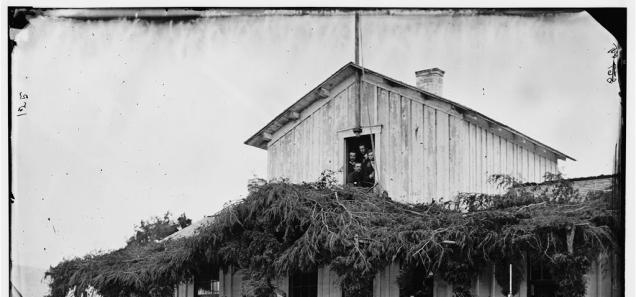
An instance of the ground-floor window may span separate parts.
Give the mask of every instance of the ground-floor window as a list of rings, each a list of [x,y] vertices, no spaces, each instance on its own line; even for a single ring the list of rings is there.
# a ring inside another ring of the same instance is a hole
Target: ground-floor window
[[[294,273],[290,274],[289,281],[289,297],[317,297],[317,284],[318,280],[317,271],[306,273]]]
[[[195,297],[220,297],[220,287],[219,274],[217,269],[213,269],[212,271],[199,274],[195,278],[194,287]]]
[[[542,262],[538,261],[534,261],[529,264],[528,271],[528,297],[556,297],[557,284],[553,278],[552,274]]]
[[[399,296],[402,297],[434,297],[434,276],[422,267],[418,266],[401,268],[404,270],[398,279],[398,282],[400,287]]]
[[[375,184],[376,178],[376,168],[375,147],[376,147],[374,134],[370,134],[368,135],[362,135],[353,137],[345,138],[345,158],[346,162],[345,171],[345,183],[351,185],[363,187],[371,187]]]

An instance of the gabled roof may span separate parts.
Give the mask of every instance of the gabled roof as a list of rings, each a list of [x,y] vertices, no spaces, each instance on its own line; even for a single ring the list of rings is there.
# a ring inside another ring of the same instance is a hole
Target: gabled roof
[[[161,241],[174,240],[178,239],[191,237],[195,236],[199,229],[209,225],[214,221],[214,216],[205,216],[203,219],[196,221],[189,226],[186,227],[160,240]]]
[[[495,127],[506,131],[513,134],[519,142],[523,142],[527,141],[555,154],[557,158],[563,160],[570,159],[575,161],[575,159],[520,132],[504,124],[486,116],[472,109],[442,97],[373,71],[367,68],[363,68],[353,62],[349,62],[324,81],[294,103],[243,143],[262,149],[267,149],[267,144],[268,140],[266,135],[272,135],[279,129],[289,122],[295,119],[293,115],[299,113],[313,103],[321,98],[320,89],[331,89],[349,77],[363,70],[365,75],[369,74],[377,76],[393,84],[418,92],[431,99],[446,103],[450,105],[459,112],[474,119],[475,122],[484,123],[490,128]]]

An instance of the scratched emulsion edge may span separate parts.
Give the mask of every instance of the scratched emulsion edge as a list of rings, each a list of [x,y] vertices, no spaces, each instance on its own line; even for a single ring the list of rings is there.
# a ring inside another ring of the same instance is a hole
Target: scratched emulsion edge
[[[7,177],[8,211],[8,272],[8,282],[9,297],[15,289],[21,297],[21,292],[17,291],[18,289],[13,287],[12,282],[13,261],[12,256],[12,219],[13,217],[12,208],[15,197],[13,193],[13,165],[12,158],[13,154],[12,139],[12,122],[13,118],[12,105],[13,101],[12,90],[12,53],[14,48],[18,45],[14,38],[18,31],[26,28],[29,24],[29,20],[34,16],[42,14],[42,10],[29,7],[7,7],[7,44],[8,48],[7,55],[7,96],[7,141],[8,145],[7,156]]]
[[[626,77],[627,61],[626,57],[627,49],[627,8],[623,7],[607,7],[603,8],[589,8],[585,10],[603,27],[614,37],[618,44],[617,71],[616,75],[619,86],[620,107],[619,130],[619,135],[615,150],[614,169],[615,176],[612,196],[614,205],[619,211],[619,223],[618,246],[620,258],[617,264],[618,277],[621,281],[621,287],[619,290],[621,296],[625,296],[625,231],[626,227],[625,222],[626,210],[625,206],[626,172],[626,97],[627,99],[626,86],[627,82]]]
[[[101,20],[105,21],[132,18],[152,22],[185,21],[203,18],[242,16],[260,16],[264,14],[293,16],[300,15],[334,15],[346,13],[355,10],[362,10],[363,14],[390,15],[418,14],[427,11],[452,12],[456,14],[495,15],[507,15],[527,17],[551,15],[562,12],[571,12],[586,11],[616,39],[623,53],[627,52],[626,32],[627,28],[627,19],[626,8],[595,8],[591,9],[579,8],[555,8],[551,9],[531,8],[512,9],[499,8],[477,9],[465,9],[459,8],[449,9],[439,8],[431,9],[408,7],[381,8],[367,7],[363,8],[349,7],[314,7],[308,8],[288,7],[269,9],[265,7],[241,8],[224,7],[217,10],[211,7],[201,8],[159,8],[137,9],[118,8],[114,9],[40,9],[29,7],[8,7],[8,27],[7,31],[8,45],[8,66],[7,70],[8,90],[7,110],[8,114],[7,122],[8,132],[8,223],[9,245],[8,249],[9,257],[9,290],[14,289],[11,283],[12,261],[12,205],[15,200],[12,189],[13,175],[12,148],[12,105],[13,101],[12,86],[12,51],[18,45],[13,38],[16,31],[26,28],[29,24],[29,19],[35,16],[44,15],[75,19],[81,21]],[[620,199],[624,194],[626,166],[625,158],[626,148],[625,138],[626,134],[626,54],[621,54],[618,59],[618,80],[621,102],[619,127],[620,131],[615,157],[615,173],[617,177],[615,189],[620,189],[615,197]],[[624,257],[625,240],[624,236],[625,228],[625,202],[619,204],[620,210],[621,233],[619,238],[621,253]],[[623,287],[620,291],[624,293],[624,261],[618,261]]]

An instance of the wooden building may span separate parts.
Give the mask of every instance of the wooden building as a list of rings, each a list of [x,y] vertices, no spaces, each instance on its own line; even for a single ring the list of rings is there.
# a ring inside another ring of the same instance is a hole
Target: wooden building
[[[483,114],[442,97],[443,70],[435,68],[416,72],[417,88],[352,63],[348,63],[285,110],[247,140],[246,144],[268,151],[268,179],[286,178],[293,182],[316,182],[324,171],[331,169],[344,184],[347,173],[347,153],[357,150],[357,145],[363,143],[374,151],[376,159],[376,184],[393,199],[409,203],[424,203],[442,198],[451,200],[459,192],[495,193],[498,189],[486,180],[493,174],[508,174],[526,182],[541,182],[545,172],[558,173],[558,160],[575,159]],[[280,280],[280,288],[289,297],[342,297],[338,276],[327,267],[321,267],[315,273],[301,277],[291,276]],[[240,297],[246,294],[240,271],[225,271],[220,269],[211,286],[214,297]],[[377,274],[373,283],[373,297],[400,297],[397,281],[399,264],[392,264]],[[588,297],[610,296],[610,274],[601,266],[608,261],[602,260],[590,273],[588,285]],[[484,267],[483,273],[473,281],[473,292],[478,296],[502,296],[501,289],[494,279],[494,267]],[[530,274],[531,268],[525,267],[528,272],[517,296],[532,296],[535,291]],[[188,297],[201,296],[193,283],[180,285],[174,297]],[[433,297],[452,297],[452,287],[448,284],[435,280]],[[304,288],[303,294],[296,293],[299,286]]]
[[[499,173],[512,175],[526,182],[540,182],[545,172],[557,173],[557,161],[572,158],[552,148],[476,111],[441,97],[443,71],[436,68],[417,72],[419,89],[354,64],[350,62],[288,108],[245,142],[245,143],[268,151],[268,178],[288,178],[291,182],[316,181],[324,170],[336,171],[344,183],[347,152],[357,149],[350,146],[357,138],[372,137],[377,166],[377,182],[392,198],[405,202],[426,202],[440,198],[451,199],[457,192],[494,192],[496,187],[486,181],[490,175]]]

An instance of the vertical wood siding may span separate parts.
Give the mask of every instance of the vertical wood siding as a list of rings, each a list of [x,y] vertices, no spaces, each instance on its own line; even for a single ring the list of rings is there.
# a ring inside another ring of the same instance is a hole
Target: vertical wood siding
[[[328,267],[322,267],[318,269],[317,296],[322,297],[342,297],[342,291],[340,285],[340,279],[338,275],[334,272]]]
[[[399,287],[397,281],[400,271],[399,266],[395,263],[393,263],[377,273],[373,281],[373,297],[399,297]]]
[[[461,114],[452,112],[452,108],[445,109],[408,97],[388,86],[365,82],[362,91],[361,123],[363,127],[382,125],[381,132],[375,139],[379,183],[393,199],[408,202],[429,202],[433,199],[452,199],[460,192],[475,192],[494,193],[499,190],[487,180],[491,174],[507,174],[527,182],[541,182],[545,172],[557,172],[556,157],[551,153],[536,152],[528,145],[519,143],[502,134],[463,118]],[[337,177],[344,181],[344,166],[345,162],[344,141],[340,132],[354,127],[355,98],[358,89],[356,81],[349,80],[333,89],[330,97],[319,101],[302,111],[300,119],[289,123],[277,133],[268,148],[268,175],[269,179],[284,177],[293,182],[316,181],[324,170],[340,172]]]

